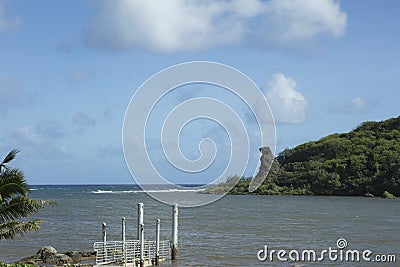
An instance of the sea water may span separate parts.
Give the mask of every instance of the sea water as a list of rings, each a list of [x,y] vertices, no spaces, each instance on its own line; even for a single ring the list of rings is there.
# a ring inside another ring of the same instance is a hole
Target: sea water
[[[162,266],[292,266],[296,264],[302,266],[400,266],[400,201],[377,198],[349,197],[292,196],[227,195],[214,203],[196,208],[179,208],[179,260],[173,263],[167,262]],[[47,207],[42,211],[29,218],[44,220],[41,231],[8,241],[0,240],[0,260],[11,262],[35,254],[40,247],[47,245],[54,246],[59,252],[74,251],[92,251],[94,242],[102,240],[102,222],[107,222],[107,240],[121,240],[121,218],[126,217],[128,240],[136,238],[137,203],[144,203],[145,238],[155,240],[155,219],[161,219],[161,239],[171,240],[172,216],[172,208],[151,198],[135,185],[96,185],[76,186],[52,185],[50,186],[32,186],[30,198],[53,200],[59,204],[54,207]],[[262,251],[267,246],[269,252],[273,250],[297,251],[314,250],[318,253],[329,248],[337,249],[337,239],[344,239],[347,243],[346,249],[371,250],[373,256],[377,254],[395,255],[397,263],[356,262],[332,261],[326,256],[324,260],[319,262],[296,262],[279,260],[275,252],[273,259],[260,260],[257,255],[264,256]],[[206,198],[210,196],[192,190],[178,191],[154,187],[161,194],[166,194],[172,198]]]

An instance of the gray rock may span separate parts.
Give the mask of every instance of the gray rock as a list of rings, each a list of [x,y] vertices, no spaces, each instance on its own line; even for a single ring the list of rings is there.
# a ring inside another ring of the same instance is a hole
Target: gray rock
[[[43,263],[40,257],[36,255],[32,256],[31,256],[20,260],[14,263],[17,264],[24,264],[35,265],[39,265]]]
[[[66,252],[65,254],[70,257],[73,261],[73,262],[77,262],[81,261],[83,257],[83,253],[82,252],[74,251],[68,251],[70,252]]]
[[[279,164],[275,161],[274,160],[274,156],[270,148],[268,147],[259,148],[260,153],[261,151],[260,164],[259,170],[258,172],[254,179],[254,183],[259,184],[266,179],[270,182],[274,181],[270,178],[274,175],[270,176],[267,174],[271,173],[272,174],[276,174],[279,170]]]
[[[80,266],[93,266],[96,255],[96,252],[92,251],[93,252],[84,252],[74,251],[66,252],[65,254],[59,253],[52,247],[47,246],[41,248],[35,255],[22,259],[16,262],[16,264],[29,264],[38,266],[41,265],[52,265],[57,266],[77,264]],[[81,265],[81,261],[85,261],[85,264]]]
[[[53,263],[58,264],[69,264],[73,263],[73,260],[68,255],[62,254],[57,254],[55,257],[55,262]]]
[[[37,252],[35,256],[38,258],[40,258],[43,262],[47,262],[50,258],[54,258],[57,254],[57,252],[55,248],[50,246],[45,246],[41,248],[40,248],[38,252]]]
[[[370,193],[366,193],[365,192],[364,197],[374,197],[374,195]]]

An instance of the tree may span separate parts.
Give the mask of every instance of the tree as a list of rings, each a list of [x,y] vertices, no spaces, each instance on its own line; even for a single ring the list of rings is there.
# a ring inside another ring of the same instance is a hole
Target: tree
[[[16,235],[20,235],[32,231],[36,231],[40,229],[39,223],[43,222],[39,220],[23,221],[19,220],[42,209],[47,205],[55,205],[55,202],[43,200],[36,200],[28,198],[29,188],[25,180],[23,172],[16,168],[11,168],[6,165],[13,160],[19,151],[15,149],[8,154],[0,164],[0,239],[13,239]]]

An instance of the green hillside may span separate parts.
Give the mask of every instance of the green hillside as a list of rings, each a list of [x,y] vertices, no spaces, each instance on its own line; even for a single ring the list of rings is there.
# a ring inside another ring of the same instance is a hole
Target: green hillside
[[[253,193],[260,194],[298,194],[321,195],[337,195],[360,196],[367,194],[380,196],[386,191],[400,197],[400,117],[378,122],[365,122],[349,133],[333,134],[316,141],[308,142],[291,149],[285,149],[275,158],[273,172],[268,173],[268,179]],[[251,180],[242,178],[236,186],[230,192],[237,194],[249,193],[247,187]],[[209,190],[209,192],[218,192],[218,186]]]

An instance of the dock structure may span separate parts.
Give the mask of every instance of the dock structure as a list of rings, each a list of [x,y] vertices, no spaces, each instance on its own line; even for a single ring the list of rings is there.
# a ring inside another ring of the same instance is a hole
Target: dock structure
[[[107,240],[107,233],[106,229],[107,225],[104,221],[102,224],[102,242],[94,242],[94,249],[96,253],[96,266],[105,266],[103,265],[142,267],[153,265],[157,265],[161,262],[169,259],[176,260],[178,253],[178,206],[174,203],[172,211],[172,240],[160,240],[160,219],[156,219],[156,231],[155,240],[146,240],[144,234],[144,214],[143,203],[138,203],[137,230],[137,239],[133,240],[126,240],[126,222],[125,218],[122,218],[121,230],[121,240],[113,241]]]

